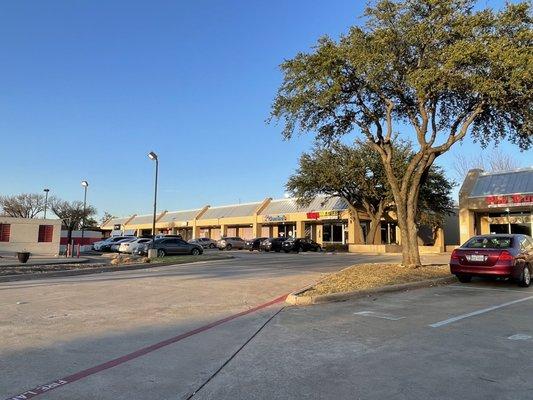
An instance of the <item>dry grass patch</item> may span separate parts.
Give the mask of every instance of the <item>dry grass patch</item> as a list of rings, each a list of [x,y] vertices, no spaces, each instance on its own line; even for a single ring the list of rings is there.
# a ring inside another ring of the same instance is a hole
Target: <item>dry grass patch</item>
[[[323,295],[342,292],[349,292],[406,283],[451,276],[448,265],[433,265],[423,266],[415,269],[402,266],[398,264],[362,264],[349,267],[328,276],[312,288],[301,294],[303,296],[312,296]]]

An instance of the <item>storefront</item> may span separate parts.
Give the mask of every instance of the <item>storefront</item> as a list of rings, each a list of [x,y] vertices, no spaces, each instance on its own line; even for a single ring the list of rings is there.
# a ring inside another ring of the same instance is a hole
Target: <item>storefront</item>
[[[533,227],[533,168],[527,168],[512,171],[496,173],[485,173],[480,170],[470,170],[460,191],[460,234],[462,243],[472,236],[478,234],[501,233],[516,233],[532,235]]]
[[[156,216],[156,234],[163,233],[181,234],[187,240],[202,237],[206,237],[217,240],[223,237],[239,236],[244,239],[250,239],[256,237],[291,237],[298,238],[307,237],[322,245],[350,245],[350,251],[382,251],[375,247],[369,248],[366,239],[369,229],[369,216],[361,210],[355,211],[343,198],[318,196],[306,205],[293,198],[276,199],[268,198],[257,202],[213,207],[209,206],[187,211],[160,212]],[[153,222],[153,215],[134,215],[128,218],[116,218],[105,222],[101,228],[113,234],[124,234],[124,232],[135,232],[139,235],[150,235]],[[394,222],[383,220],[372,241],[372,246],[383,246],[397,244],[399,236],[397,227]],[[362,229],[356,228],[356,219],[353,212],[358,212],[358,218]]]

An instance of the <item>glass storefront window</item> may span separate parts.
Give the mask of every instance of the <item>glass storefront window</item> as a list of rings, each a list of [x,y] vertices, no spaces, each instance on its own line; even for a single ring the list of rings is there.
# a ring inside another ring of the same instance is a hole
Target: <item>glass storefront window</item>
[[[323,242],[338,243],[343,243],[343,232],[345,229],[345,225],[341,223],[329,223],[323,225],[323,233],[322,238]]]
[[[328,225],[323,225],[323,242],[331,242],[331,225],[327,224]]]
[[[343,238],[342,236],[343,226],[340,224],[336,224],[332,226],[333,233],[332,234],[333,242],[340,242],[342,243]]]

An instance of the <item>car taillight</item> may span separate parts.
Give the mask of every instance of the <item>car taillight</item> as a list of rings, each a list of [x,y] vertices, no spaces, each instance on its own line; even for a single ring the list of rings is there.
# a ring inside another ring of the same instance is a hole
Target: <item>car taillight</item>
[[[457,251],[458,250],[453,250],[453,251],[451,255],[451,259],[454,260],[459,260],[459,255]]]
[[[499,260],[500,261],[512,261],[514,258],[508,251],[504,250],[500,253]]]

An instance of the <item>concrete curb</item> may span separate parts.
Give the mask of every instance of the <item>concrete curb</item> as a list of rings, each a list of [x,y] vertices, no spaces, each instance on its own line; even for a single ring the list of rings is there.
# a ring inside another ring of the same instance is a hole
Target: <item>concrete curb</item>
[[[7,267],[21,267],[26,266],[30,267],[35,266],[35,267],[39,266],[52,265],[60,265],[79,264],[86,263],[91,260],[87,258],[79,257],[81,258],[58,258],[57,260],[53,260],[36,263],[34,263],[36,259],[30,259],[30,263],[23,264],[17,261],[10,264],[6,264],[0,263],[0,268]]]
[[[452,283],[457,281],[456,277],[452,276],[451,277],[447,277],[400,284],[364,290],[347,292],[343,292],[326,295],[308,296],[299,296],[304,292],[312,287],[317,283],[311,285],[292,293],[287,296],[286,303],[297,306],[318,304],[341,301],[386,293],[418,289],[423,288]]]
[[[7,282],[44,279],[51,278],[95,274],[108,272],[125,271],[144,269],[148,269],[175,265],[178,266],[203,262],[227,260],[235,258],[232,256],[228,256],[230,257],[218,258],[207,260],[190,261],[183,263],[170,262],[168,263],[159,263],[137,264],[118,266],[108,266],[89,269],[71,270],[47,272],[31,274],[20,274],[16,275],[0,276],[0,283]]]

